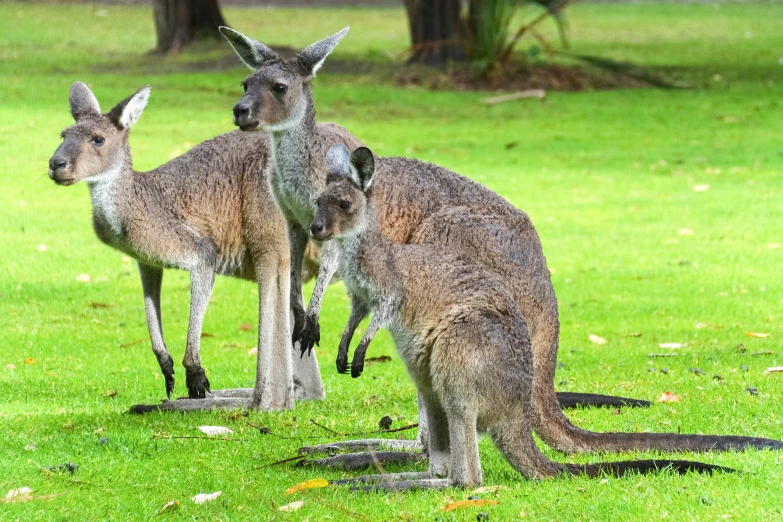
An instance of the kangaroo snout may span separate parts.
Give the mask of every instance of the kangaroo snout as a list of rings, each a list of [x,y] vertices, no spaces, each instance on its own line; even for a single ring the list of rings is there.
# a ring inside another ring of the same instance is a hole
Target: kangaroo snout
[[[55,155],[49,159],[49,177],[59,185],[68,185],[73,183],[73,179],[68,176],[65,171],[68,164],[67,160],[64,156]]]
[[[62,168],[65,168],[67,165],[67,160],[60,156],[53,156],[49,161],[49,167],[52,172],[53,173]]]
[[[257,120],[253,120],[251,116],[251,108],[250,104],[240,100],[233,108],[234,122],[241,130],[254,130],[259,126],[259,122]]]

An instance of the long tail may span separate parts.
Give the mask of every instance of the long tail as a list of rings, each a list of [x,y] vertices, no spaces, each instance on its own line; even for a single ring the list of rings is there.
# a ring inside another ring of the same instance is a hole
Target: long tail
[[[647,407],[651,406],[651,402],[645,400],[597,394],[566,392],[556,392],[556,397],[559,404],[562,409],[582,407]]]
[[[606,462],[586,465],[568,464],[564,465],[566,472],[570,475],[585,475],[589,477],[596,477],[604,474],[617,477],[621,477],[629,473],[648,474],[662,471],[672,471],[682,475],[692,472],[711,474],[717,471],[729,473],[737,471],[731,468],[691,461],[677,460],[635,460],[629,461]]]

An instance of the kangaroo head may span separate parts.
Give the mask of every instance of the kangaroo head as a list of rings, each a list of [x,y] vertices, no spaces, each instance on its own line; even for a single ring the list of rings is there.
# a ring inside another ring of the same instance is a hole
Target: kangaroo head
[[[61,135],[63,140],[49,161],[49,177],[59,185],[70,185],[79,181],[95,181],[119,171],[129,153],[127,142],[129,128],[138,120],[148,100],[150,89],[148,85],[118,104],[106,114],[102,114],[97,100],[85,83],[77,82],[71,86],[69,97],[71,113],[75,120],[74,124],[62,131]]]
[[[245,130],[256,130],[259,126],[268,131],[279,131],[293,128],[305,117],[310,90],[311,81],[328,55],[349,31],[348,26],[331,36],[310,45],[292,59],[284,60],[268,47],[261,43],[227,27],[221,27],[220,31],[227,39],[243,62],[254,71],[242,83],[245,93],[233,108],[234,124]]]
[[[311,233],[315,239],[322,241],[343,237],[361,232],[367,224],[369,210],[368,205],[371,193],[375,164],[372,152],[367,147],[359,147],[350,154],[344,144],[340,143],[331,146],[326,155],[325,160],[327,171],[327,183],[325,189],[316,200],[317,209],[311,228]]]

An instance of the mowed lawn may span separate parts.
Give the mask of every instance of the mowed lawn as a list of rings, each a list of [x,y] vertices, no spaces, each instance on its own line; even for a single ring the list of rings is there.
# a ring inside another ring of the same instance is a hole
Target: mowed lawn
[[[444,513],[442,506],[475,493],[460,490],[363,495],[335,487],[285,494],[288,488],[311,477],[340,478],[349,474],[268,464],[296,454],[297,447],[338,438],[310,421],[348,435],[376,430],[379,418],[390,414],[396,428],[417,421],[415,392],[386,332],[376,338],[369,356],[391,355],[391,362],[369,366],[359,380],[336,374],[333,361],[349,303],[342,284],[329,288],[322,313],[319,356],[328,399],[280,412],[125,415],[131,404],[162,400],[165,387],[149,343],[135,263],[101,244],[92,232],[87,186],[58,187],[46,177],[47,161],[59,143],[58,133],[69,124],[68,88],[77,79],[91,86],[105,110],[147,83],[153,86],[150,103],[130,136],[136,169],[153,168],[209,137],[232,129],[230,109],[241,93],[242,66],[212,70],[202,65],[231,55],[226,45],[165,59],[144,54],[155,45],[151,10],[140,7],[4,4],[0,6],[0,346],[0,498],[13,488],[31,487],[34,501],[0,504],[0,520],[192,519],[207,520],[473,520],[483,510],[494,520],[769,520],[783,516],[781,454],[757,451],[683,456],[735,468],[741,473],[682,477],[670,473],[614,479],[559,479],[539,483],[521,479],[486,439],[480,444],[485,484],[504,486],[496,493],[477,494],[499,504]],[[557,389],[622,395],[653,400],[668,390],[681,398],[680,403],[657,403],[645,410],[582,410],[569,413],[576,424],[597,431],[668,431],[783,437],[783,373],[764,374],[765,368],[781,365],[783,302],[783,205],[780,186],[783,163],[783,19],[779,3],[706,5],[612,4],[577,5],[569,11],[572,50],[667,69],[699,87],[669,91],[645,89],[548,94],[545,102],[527,101],[485,106],[480,93],[399,88],[386,75],[321,74],[314,82],[319,119],[340,122],[381,155],[406,155],[441,164],[482,182],[530,214],[542,238],[560,304],[562,330]],[[402,8],[382,10],[225,9],[228,22],[267,43],[299,47],[350,24],[352,29],[333,59],[398,64],[408,41]],[[257,292],[253,284],[219,277],[205,321],[202,355],[213,389],[253,385],[255,358],[247,354],[256,344]],[[163,313],[168,345],[177,363],[177,394],[186,394],[182,367],[190,287],[186,273],[166,272],[163,291]],[[662,453],[568,456],[545,449],[551,459],[574,462],[663,457]],[[199,425],[225,425],[235,432],[224,440],[197,439]],[[67,461],[80,466],[75,475],[42,471]],[[222,490],[218,500],[197,506],[190,497]],[[305,504],[293,514],[278,507],[302,499]],[[680,349],[659,348],[661,343],[681,343]],[[606,339],[605,345],[590,342],[591,334]],[[179,503],[156,515],[171,500]]]

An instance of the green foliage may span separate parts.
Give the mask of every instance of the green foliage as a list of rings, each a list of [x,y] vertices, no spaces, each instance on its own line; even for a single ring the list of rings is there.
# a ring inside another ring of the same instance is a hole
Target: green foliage
[[[334,436],[310,423],[310,419],[342,433],[373,431],[382,416],[391,415],[395,427],[416,421],[415,392],[385,332],[375,340],[370,355],[391,355],[392,362],[370,366],[359,380],[337,375],[332,365],[349,304],[342,286],[331,287],[325,296],[319,355],[328,398],[284,412],[127,416],[129,405],[163,399],[163,383],[148,342],[139,280],[132,263],[99,242],[92,233],[87,187],[57,187],[46,177],[46,162],[59,143],[58,132],[70,123],[66,93],[75,80],[88,82],[105,108],[148,83],[153,87],[150,103],[130,137],[137,169],[151,168],[207,138],[232,129],[230,109],[242,91],[238,81],[246,74],[227,47],[158,61],[143,54],[155,44],[149,8],[2,3],[0,9],[0,239],[0,499],[11,489],[28,486],[39,500],[0,505],[0,520],[347,520],[474,520],[483,509],[495,520],[776,520],[783,515],[781,454],[758,452],[681,456],[736,468],[744,473],[711,477],[661,475],[602,480],[572,479],[537,483],[520,479],[486,439],[480,447],[486,485],[505,485],[497,506],[446,513],[439,508],[474,493],[459,490],[366,496],[331,487],[284,495],[288,488],[311,477],[341,478],[352,474],[266,464],[294,455],[299,445],[332,441]],[[783,66],[778,65],[783,24],[778,4],[708,4],[575,5],[569,12],[571,41],[583,53],[677,69],[708,89],[549,93],[545,103],[530,101],[485,106],[482,93],[398,89],[383,76],[320,73],[314,84],[320,120],[343,124],[381,155],[409,155],[444,165],[485,184],[530,214],[541,236],[561,308],[562,335],[556,388],[654,399],[667,389],[683,400],[637,411],[578,411],[569,413],[574,422],[588,429],[741,434],[783,438],[783,375],[762,372],[781,361],[783,280],[780,117],[783,106]],[[226,18],[238,29],[269,43],[299,47],[350,24],[353,30],[329,60],[391,60],[409,44],[403,10],[330,10],[226,9]],[[205,322],[202,358],[214,387],[253,386],[255,333],[238,327],[257,321],[257,293],[250,283],[218,277]],[[163,279],[163,322],[175,362],[183,357],[188,309],[188,274],[170,271]],[[660,457],[657,453],[567,456],[546,449],[550,459],[575,462]],[[166,438],[201,435],[196,426],[223,425],[233,429],[232,441]],[[687,343],[674,358],[650,359],[664,342]],[[81,466],[74,476],[40,471],[68,460]],[[221,498],[199,506],[190,497],[221,490]],[[301,510],[287,515],[277,508],[294,500],[305,500]],[[184,373],[178,365],[176,393],[185,394]],[[609,340],[604,346],[590,344],[590,333]],[[268,428],[275,435],[263,435],[249,423]],[[181,504],[155,516],[172,499]],[[767,338],[747,337],[746,332],[769,333]],[[90,274],[90,283],[77,282],[79,274]]]

